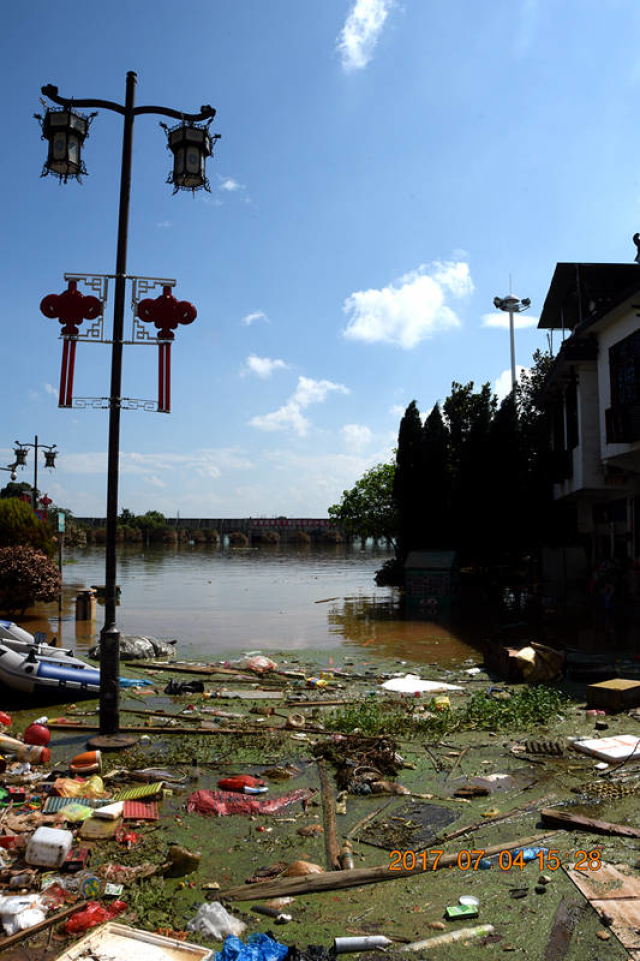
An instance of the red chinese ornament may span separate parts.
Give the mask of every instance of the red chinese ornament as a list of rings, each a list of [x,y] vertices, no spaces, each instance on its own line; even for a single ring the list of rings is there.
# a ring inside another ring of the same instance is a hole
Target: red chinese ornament
[[[83,294],[77,290],[77,281],[69,280],[67,289],[61,294],[50,294],[41,301],[40,310],[47,317],[51,319],[57,318],[62,325],[61,332],[64,340],[60,380],[59,407],[72,407],[72,400],[76,345],[79,332],[79,326],[85,319],[94,320],[102,314],[102,303],[97,297]]]
[[[158,412],[170,412],[171,343],[174,339],[174,330],[181,324],[190,324],[197,318],[197,311],[194,305],[187,301],[179,301],[172,295],[170,286],[163,286],[163,294],[154,299],[149,298],[139,301],[137,308],[137,316],[144,322],[153,323],[158,330],[157,338],[159,350],[158,385]]]

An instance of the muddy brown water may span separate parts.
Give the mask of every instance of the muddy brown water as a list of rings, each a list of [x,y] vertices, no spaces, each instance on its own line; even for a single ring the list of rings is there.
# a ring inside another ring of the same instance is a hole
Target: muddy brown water
[[[400,658],[446,665],[478,657],[477,646],[481,632],[437,622],[421,622],[404,619],[400,591],[375,585],[375,573],[391,554],[375,547],[334,546],[234,549],[210,547],[124,547],[119,554],[117,580],[122,592],[117,614],[120,631],[178,640],[179,658],[214,658],[226,653],[258,650],[336,652]],[[79,590],[104,583],[104,548],[91,546],[65,555],[62,612],[56,603],[30,608],[18,622],[31,632],[41,630],[82,654],[95,642],[104,621],[104,607],[98,604],[96,621],[75,621],[75,599]]]

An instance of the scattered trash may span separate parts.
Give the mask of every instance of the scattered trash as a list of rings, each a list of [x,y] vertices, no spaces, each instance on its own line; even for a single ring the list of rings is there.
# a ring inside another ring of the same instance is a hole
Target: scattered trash
[[[112,902],[108,908],[103,907],[98,901],[91,901],[86,907],[75,914],[64,924],[64,931],[68,934],[74,934],[83,933],[91,928],[113,919],[124,912],[127,908],[126,903],[119,901]]]
[[[565,658],[564,653],[556,651],[551,648],[536,643],[532,644],[519,650],[515,655],[515,661],[522,671],[523,676],[526,681],[532,683],[542,683],[551,681],[561,676]]]
[[[216,940],[221,941],[231,935],[239,938],[247,928],[245,923],[229,914],[220,902],[206,902],[199,906],[197,914],[186,925],[186,930],[192,932],[199,933]]]
[[[25,859],[28,864],[45,867],[60,867],[70,852],[73,845],[73,835],[71,831],[39,826],[28,841],[25,853]]]
[[[289,947],[274,940],[265,934],[252,933],[245,944],[234,935],[230,935],[225,939],[222,950],[215,957],[215,961],[284,961],[289,952]]]
[[[390,939],[385,936],[377,935],[372,936],[352,937],[347,937],[335,938],[333,945],[336,954],[361,952],[381,949],[382,950],[393,943]]]
[[[640,738],[630,734],[624,734],[605,738],[589,739],[580,739],[572,742],[572,748],[605,761],[619,761],[628,760],[634,756],[640,759]]]
[[[218,781],[218,787],[223,790],[240,793],[251,794],[259,794],[266,793],[269,789],[263,780],[249,775],[241,775],[224,778]]]
[[[171,696],[178,696],[186,694],[200,693],[204,693],[205,687],[203,681],[176,681],[172,678],[164,689],[164,693]]]
[[[381,686],[384,690],[401,694],[433,694],[442,693],[448,691],[460,691],[464,689],[459,686],[437,681],[425,680],[414,674],[407,674],[401,677],[395,677],[383,682]]]
[[[457,942],[463,942],[468,940],[472,940],[494,934],[495,928],[491,923],[470,928],[464,928],[431,938],[424,940],[403,945],[401,951],[427,951],[445,945]]]
[[[187,804],[187,813],[209,814],[221,817],[236,814],[252,815],[257,814],[269,814],[274,813],[298,801],[308,800],[314,792],[306,789],[298,789],[278,798],[264,799],[252,799],[239,796],[232,792],[199,790],[188,797]]]

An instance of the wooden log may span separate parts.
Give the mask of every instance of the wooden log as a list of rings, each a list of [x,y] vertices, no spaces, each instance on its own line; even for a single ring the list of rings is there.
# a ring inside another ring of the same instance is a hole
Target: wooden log
[[[439,843],[457,838],[466,834],[475,832],[483,828],[508,819],[515,816],[529,812],[535,809],[550,800],[557,796],[553,794],[519,807],[511,809],[503,814],[498,815],[492,818],[487,818],[462,827],[448,834],[437,837],[437,842]]]
[[[561,961],[565,956],[569,948],[573,931],[579,916],[584,909],[585,905],[572,898],[563,897],[556,910],[549,938],[545,947],[544,961]]]
[[[66,919],[86,906],[90,902],[86,900],[77,903],[55,914],[50,916],[43,921],[30,927],[17,932],[12,935],[0,940],[0,952],[17,944],[36,934],[49,928],[57,923]]]
[[[211,735],[226,734],[238,735],[247,734],[287,734],[292,735],[299,732],[320,733],[314,728],[306,728],[291,730],[284,727],[272,727],[268,726],[256,728],[221,728],[217,727],[205,728],[191,728],[166,725],[168,726],[129,726],[120,728],[120,733],[171,734]],[[82,731],[98,733],[100,729],[98,726],[84,724],[53,722],[49,722],[47,726],[52,730]]]
[[[417,857],[414,869],[390,870],[389,864],[366,868],[312,875],[296,878],[286,878],[246,885],[241,885],[219,892],[219,899],[241,901],[290,896],[334,890],[339,890],[362,885],[394,880],[457,865],[459,853],[441,856],[436,868],[435,862],[425,858],[425,864]],[[485,856],[491,856],[506,850],[534,845],[551,835],[547,832],[490,847],[484,849]]]
[[[571,813],[567,811],[546,808],[541,810],[540,815],[543,822],[548,825],[563,828],[567,830],[582,830],[591,833],[614,835],[635,838],[640,838],[640,829],[630,826],[597,820],[584,816]]]
[[[336,826],[335,802],[331,785],[326,769],[324,758],[319,758],[317,764],[320,778],[323,815],[326,865],[328,870],[340,870],[340,865]]]
[[[369,813],[354,825],[345,836],[348,839],[356,836],[360,829],[384,811],[392,802],[395,798],[390,798],[384,805]]]

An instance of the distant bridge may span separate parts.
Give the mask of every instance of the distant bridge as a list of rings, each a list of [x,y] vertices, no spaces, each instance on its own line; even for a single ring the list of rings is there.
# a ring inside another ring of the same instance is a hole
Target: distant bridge
[[[329,530],[336,530],[345,538],[345,532],[342,523],[325,518],[288,518],[284,517],[268,518],[263,517],[227,518],[195,518],[178,517],[166,519],[167,526],[191,530],[217,530],[222,537],[238,530],[248,536],[266,531],[276,531],[283,539],[297,531],[303,531],[316,538]],[[78,523],[93,528],[106,527],[106,518],[78,517],[73,519]]]

